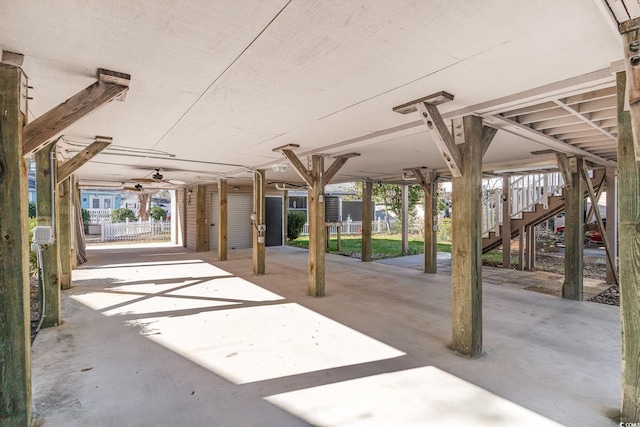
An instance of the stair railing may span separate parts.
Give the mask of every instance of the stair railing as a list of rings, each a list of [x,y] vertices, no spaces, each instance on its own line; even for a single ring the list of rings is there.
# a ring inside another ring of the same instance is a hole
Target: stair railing
[[[523,212],[530,212],[535,210],[535,205],[542,204],[544,209],[548,209],[549,197],[553,195],[559,195],[564,185],[562,175],[557,172],[552,173],[546,173],[516,176],[510,177],[511,198],[511,218],[521,218]],[[487,236],[489,232],[499,233],[499,225],[503,222],[502,213],[502,191],[493,191],[488,193],[483,199],[483,235]]]

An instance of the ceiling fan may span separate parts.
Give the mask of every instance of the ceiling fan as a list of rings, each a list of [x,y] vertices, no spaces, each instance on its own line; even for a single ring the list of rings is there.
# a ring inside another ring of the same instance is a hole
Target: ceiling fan
[[[132,182],[144,184],[157,188],[174,188],[181,185],[186,184],[182,181],[164,179],[164,175],[160,172],[161,168],[155,168],[153,174],[149,177],[139,178],[135,178],[131,179]]]
[[[136,185],[132,187],[131,186],[127,186],[121,187],[125,190],[134,191],[132,192],[147,194],[152,194],[158,192],[158,188],[144,188],[142,184],[138,183]]]

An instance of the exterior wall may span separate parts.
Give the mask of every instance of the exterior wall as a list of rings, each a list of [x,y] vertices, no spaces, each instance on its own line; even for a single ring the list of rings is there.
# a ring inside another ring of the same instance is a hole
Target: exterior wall
[[[81,207],[88,209],[95,208],[92,204],[92,199],[96,198],[100,200],[100,206],[95,207],[98,209],[113,209],[121,207],[121,194],[115,191],[111,191],[81,190]],[[106,199],[111,200],[111,206],[104,206],[104,200]]]
[[[186,247],[192,250],[196,250],[196,205],[198,186],[190,186],[191,193],[188,192],[186,201],[184,199],[183,190],[178,190],[177,198],[179,217],[183,211],[184,202],[186,202]],[[204,225],[206,229],[204,230],[206,242],[204,246],[209,250],[210,246],[210,233],[211,235],[210,225],[212,221],[217,222],[217,218],[211,218],[211,211],[212,193],[217,193],[217,184],[203,186],[203,191],[205,191],[205,212]],[[252,194],[252,186],[236,186],[232,183],[229,183],[228,190],[228,194]],[[282,197],[283,193],[277,190],[267,190],[264,195],[270,195]]]

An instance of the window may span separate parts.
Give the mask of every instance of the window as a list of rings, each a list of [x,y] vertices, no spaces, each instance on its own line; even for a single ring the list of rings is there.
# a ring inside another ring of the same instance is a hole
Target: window
[[[104,209],[111,209],[111,199],[104,199]]]
[[[92,208],[95,209],[99,209],[100,207],[100,199],[96,198],[92,199]]]

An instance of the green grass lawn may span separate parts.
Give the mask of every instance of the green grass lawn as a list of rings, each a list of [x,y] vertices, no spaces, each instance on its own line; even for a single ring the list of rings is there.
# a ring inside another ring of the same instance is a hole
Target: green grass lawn
[[[400,235],[372,235],[372,254],[378,254],[385,258],[401,256],[401,247],[402,243]],[[349,235],[347,236],[341,236],[341,252],[352,253],[361,253],[361,236],[355,236]],[[424,253],[424,244],[423,240],[409,238],[409,255]],[[292,246],[308,249],[309,240],[307,236],[302,236],[288,244]],[[451,252],[451,247],[450,243],[438,243],[438,252]],[[337,238],[331,238],[330,243],[330,251],[333,252],[337,251]]]

